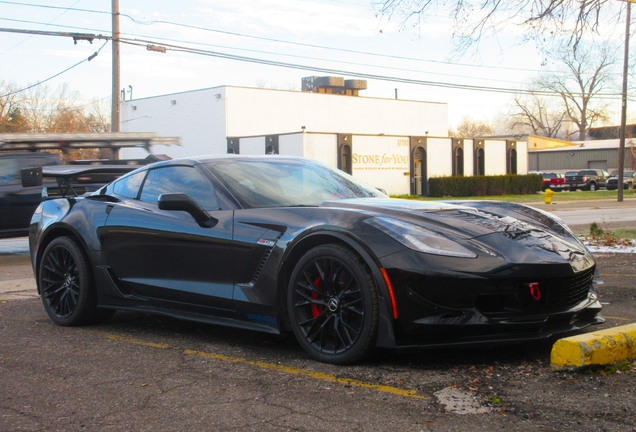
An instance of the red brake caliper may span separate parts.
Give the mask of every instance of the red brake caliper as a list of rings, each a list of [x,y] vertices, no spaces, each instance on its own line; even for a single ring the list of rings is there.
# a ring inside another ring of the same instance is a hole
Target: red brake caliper
[[[322,311],[322,307],[316,304],[311,304],[312,317],[316,318],[315,317],[319,316]],[[319,289],[322,287],[322,280],[321,276],[318,276],[314,282],[314,286]],[[313,292],[312,291],[311,296],[313,299],[317,299],[318,297],[317,293]]]

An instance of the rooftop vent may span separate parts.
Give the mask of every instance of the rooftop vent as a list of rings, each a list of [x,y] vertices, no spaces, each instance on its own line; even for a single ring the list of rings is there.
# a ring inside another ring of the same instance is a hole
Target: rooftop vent
[[[334,77],[330,76],[322,77],[312,76],[308,77],[302,78],[302,91],[307,92],[355,96],[359,96],[359,90],[363,90],[367,89],[367,80],[362,80],[352,79],[346,80],[341,77]]]

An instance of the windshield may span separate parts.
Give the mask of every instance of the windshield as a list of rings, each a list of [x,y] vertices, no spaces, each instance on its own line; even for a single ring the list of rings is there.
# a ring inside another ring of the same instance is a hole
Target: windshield
[[[271,160],[228,159],[220,162],[216,161],[206,165],[223,183],[244,208],[284,207],[295,206],[319,206],[323,201],[338,199],[379,197],[386,196],[372,187],[360,182],[347,174],[317,162],[303,159],[289,159],[272,157]]]

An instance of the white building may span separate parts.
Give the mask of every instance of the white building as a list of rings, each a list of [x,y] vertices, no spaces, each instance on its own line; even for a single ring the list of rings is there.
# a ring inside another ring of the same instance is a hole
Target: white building
[[[501,139],[469,139],[448,137],[448,120],[447,105],[442,103],[359,97],[357,89],[366,88],[366,83],[354,80],[355,89],[350,89],[340,77],[311,77],[310,91],[290,91],[224,86],[123,102],[121,108],[121,132],[154,132],[162,136],[179,136],[183,147],[153,147],[154,153],[164,153],[174,158],[204,154],[234,153],[247,154],[276,154],[295,155],[317,160],[339,168],[374,186],[383,188],[390,194],[427,194],[426,181],[429,177],[455,175],[497,175],[509,173],[527,174],[527,142]],[[121,158],[140,157],[135,149],[124,149]],[[328,84],[320,87],[320,80]]]

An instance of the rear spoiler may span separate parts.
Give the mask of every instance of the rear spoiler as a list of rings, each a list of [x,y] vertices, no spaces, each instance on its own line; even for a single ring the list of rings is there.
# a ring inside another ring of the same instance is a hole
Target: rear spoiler
[[[23,187],[32,187],[43,186],[43,178],[52,178],[56,180],[58,188],[44,187],[42,193],[42,199],[45,200],[51,196],[60,197],[76,197],[85,193],[94,191],[127,173],[139,168],[139,165],[53,165],[49,166],[21,169],[21,178]]]

